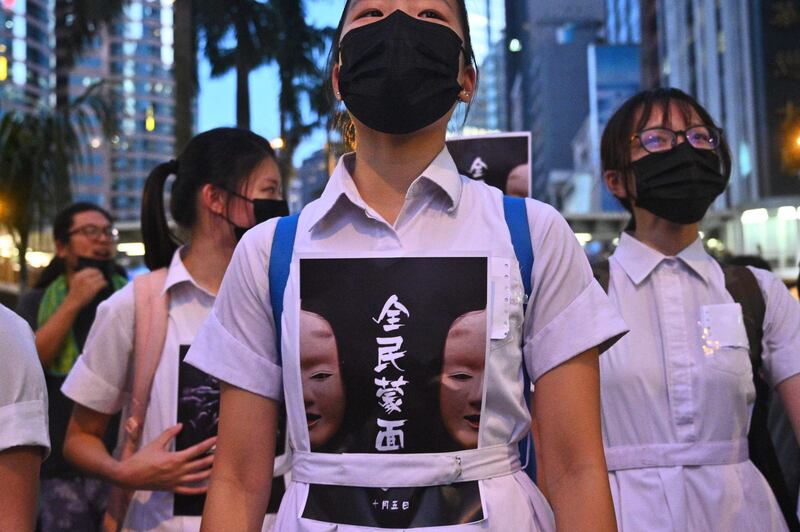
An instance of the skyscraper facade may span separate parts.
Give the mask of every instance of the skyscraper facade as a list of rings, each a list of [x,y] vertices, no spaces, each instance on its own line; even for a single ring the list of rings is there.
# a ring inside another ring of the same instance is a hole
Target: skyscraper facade
[[[0,4],[0,115],[13,111],[31,110],[40,105],[50,105],[54,89],[53,69],[54,65],[54,24],[52,0],[3,0]]]
[[[70,95],[74,98],[92,84],[100,80],[107,80],[112,104],[118,120],[119,133],[110,139],[103,138],[97,125],[97,134],[89,140],[92,151],[91,165],[79,171],[74,181],[74,191],[76,198],[95,202],[107,206],[120,221],[139,221],[141,194],[145,179],[154,166],[173,157],[174,149],[174,100],[172,4],[169,0],[135,0],[126,4],[123,15],[99,35],[70,71]]]
[[[480,75],[478,92],[470,109],[464,130],[466,134],[508,130],[506,103],[506,16],[504,0],[466,0],[469,17],[471,39]]]
[[[550,174],[573,167],[572,141],[589,113],[587,61],[587,46],[599,38],[605,23],[605,2],[601,0],[565,0],[560,2],[513,0],[507,0],[506,6],[510,17],[517,17],[516,21],[509,20],[509,45],[514,45],[515,52],[509,49],[510,84],[509,101],[511,128],[517,130],[527,130],[532,132],[532,168],[533,180],[532,195],[540,199],[552,200],[549,188]]]

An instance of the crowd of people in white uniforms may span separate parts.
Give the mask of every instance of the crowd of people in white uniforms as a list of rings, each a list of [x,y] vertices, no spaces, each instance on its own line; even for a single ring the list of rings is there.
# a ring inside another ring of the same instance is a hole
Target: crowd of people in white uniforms
[[[291,218],[281,198],[277,158],[266,140],[248,131],[223,128],[196,135],[177,159],[155,167],[144,189],[142,225],[150,273],[105,297],[61,391],[75,403],[62,452],[75,467],[114,486],[99,526],[106,530],[468,530],[783,531],[798,526],[778,502],[776,487],[752,461],[748,430],[760,381],[781,400],[792,426],[800,431],[800,305],[776,277],[758,268],[727,270],[710,257],[698,236],[699,223],[730,178],[731,156],[721,128],[698,102],[678,89],[645,90],[624,103],[610,119],[602,138],[603,182],[631,213],[631,221],[606,265],[593,271],[565,220],[551,207],[533,199],[509,203],[498,190],[460,175],[445,145],[446,128],[457,106],[470,104],[479,85],[464,0],[352,0],[345,5],[330,54],[333,95],[348,111],[356,151],[342,156],[320,198]],[[0,471],[18,483],[16,510],[0,517],[12,529],[33,529],[38,466],[49,450],[46,398],[31,333],[2,308],[2,333],[16,339],[0,396]],[[112,415],[123,412],[117,453],[111,453],[103,441]],[[179,239],[168,226],[164,198],[168,176],[174,176],[168,211],[183,234]],[[750,319],[751,301],[760,302],[760,324]],[[535,448],[536,476],[523,468]],[[520,237],[533,252],[529,262],[519,250]],[[75,225],[65,234],[91,237]]]

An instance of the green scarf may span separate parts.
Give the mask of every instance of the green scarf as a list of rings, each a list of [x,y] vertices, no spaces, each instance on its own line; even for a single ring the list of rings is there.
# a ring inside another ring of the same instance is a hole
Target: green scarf
[[[40,328],[50,319],[64,301],[68,292],[66,280],[66,275],[62,274],[51,283],[44,292],[37,315],[37,324]],[[66,376],[74,364],[79,354],[79,350],[72,329],[70,329],[58,355],[45,369],[48,374],[56,376]],[[115,274],[112,278],[112,282],[115,292],[127,284],[127,279]]]

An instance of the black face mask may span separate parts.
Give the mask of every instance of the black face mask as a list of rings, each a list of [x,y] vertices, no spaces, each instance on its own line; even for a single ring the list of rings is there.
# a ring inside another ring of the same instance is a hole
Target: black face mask
[[[234,192],[230,192],[243,200],[252,203],[255,220],[255,226],[271,218],[285,216],[289,215],[288,203],[284,200],[268,199],[251,199]],[[251,227],[242,227],[237,225],[230,220],[226,218],[231,225],[237,242],[240,241],[243,236]]]
[[[420,130],[444,116],[453,106],[462,87],[457,82],[462,44],[461,38],[452,30],[442,25],[417,19],[398,10],[382,20],[353,29],[343,37],[340,48],[341,62],[339,85],[340,94],[349,112],[369,128],[388,134],[405,134]]]
[[[100,270],[106,280],[110,283],[115,272],[113,260],[109,259],[97,259],[89,257],[78,257],[75,270],[80,271],[86,268],[95,268]]]
[[[117,273],[113,259],[97,259],[89,257],[78,257],[76,267],[76,271],[80,271],[87,268],[95,268],[101,271],[107,283],[105,287],[98,292],[94,299],[81,309],[75,319],[72,329],[78,346],[82,349],[96,314],[96,310],[100,303],[108,298],[114,293],[113,276]]]
[[[650,154],[632,163],[636,179],[636,205],[662,218],[678,224],[692,224],[700,221],[712,203],[725,189],[728,179],[720,173],[720,159],[714,151],[694,149],[687,141],[668,151]]]

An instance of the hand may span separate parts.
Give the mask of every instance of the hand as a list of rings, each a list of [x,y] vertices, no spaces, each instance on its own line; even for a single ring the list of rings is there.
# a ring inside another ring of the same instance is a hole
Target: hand
[[[107,286],[107,282],[101,271],[96,268],[86,268],[75,273],[71,278],[67,295],[67,298],[80,309],[81,309],[91,302],[100,291]]]
[[[171,491],[178,494],[191,495],[201,494],[207,492],[207,485],[199,486],[191,485],[206,480],[210,475],[214,458],[213,454],[205,455],[216,444],[217,437],[212,437],[184,450],[174,452],[166,450],[169,444],[182,429],[180,423],[166,430],[153,441],[143,447],[128,459],[120,463],[118,481],[124,488],[158,491]]]

